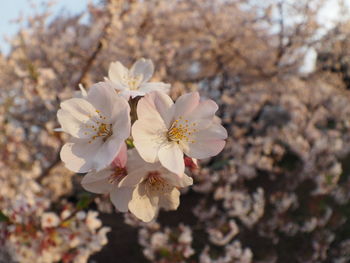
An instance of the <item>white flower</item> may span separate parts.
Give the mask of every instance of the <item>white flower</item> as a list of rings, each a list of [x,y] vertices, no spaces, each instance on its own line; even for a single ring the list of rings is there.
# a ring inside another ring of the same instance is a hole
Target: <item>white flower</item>
[[[184,164],[183,153],[192,158],[201,159],[217,155],[224,147],[227,136],[227,132],[224,127],[216,123],[214,117],[218,107],[214,101],[210,100],[201,101],[198,92],[195,92],[183,95],[174,103],[168,95],[158,92],[153,92],[148,94],[138,102],[137,109],[138,120],[134,124],[132,128],[132,135],[134,139],[134,144],[141,156],[145,161],[153,163],[159,160],[162,165],[171,171],[177,174],[182,174],[185,168]]]
[[[133,98],[137,96],[143,96],[148,93],[156,90],[164,92],[168,92],[170,88],[170,84],[168,84],[161,82],[148,82],[152,76],[154,72],[154,66],[151,60],[142,58],[134,63],[130,70],[123,66],[119,61],[111,63],[109,69],[108,76],[109,80],[117,90],[119,90],[121,95],[129,100],[130,95]]]
[[[58,225],[60,221],[59,217],[54,213],[52,212],[48,212],[43,214],[41,220],[41,224],[42,228],[47,228],[54,227],[58,226]]]
[[[193,183],[193,179],[184,174],[179,176],[162,167],[160,163],[146,163],[139,155],[136,150],[130,150],[127,163],[123,153],[119,153],[118,156],[111,166],[101,171],[88,173],[82,180],[82,186],[87,190],[96,193],[109,193],[112,202],[119,211],[126,212],[129,210],[138,218],[146,222],[151,221],[156,215],[160,207],[170,210],[176,210],[179,204],[179,197],[180,193],[177,188],[189,186]]]
[[[117,156],[113,161],[110,166],[98,172],[93,171],[85,175],[81,183],[84,189],[91,192],[101,194],[105,194],[109,193],[112,202],[117,209],[122,212],[128,212],[128,202],[131,198],[131,194],[130,191],[125,191],[125,189],[120,189],[119,183],[127,174],[127,170],[126,166],[127,162],[127,148],[124,142],[120,151]],[[132,168],[141,168],[135,166]],[[120,200],[126,200],[123,202]]]
[[[72,137],[70,141],[64,145],[61,151],[61,160],[65,163],[66,167],[74,172],[84,173],[93,169],[100,170],[109,165],[118,153],[123,142],[130,134],[130,107],[125,99],[117,95],[115,91],[103,82],[101,82],[94,85],[89,91],[86,97],[82,98],[72,98],[61,103],[61,108],[57,114],[58,119],[63,131],[69,133]]]
[[[97,218],[98,214],[98,212],[96,211],[88,211],[86,218],[86,224],[89,229],[93,232],[94,231],[102,226],[102,221]]]

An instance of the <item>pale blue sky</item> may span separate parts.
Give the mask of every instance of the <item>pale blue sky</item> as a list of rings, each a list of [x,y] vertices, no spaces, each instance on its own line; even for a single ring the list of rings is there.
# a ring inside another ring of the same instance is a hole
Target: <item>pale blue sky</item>
[[[19,25],[9,22],[16,18],[21,14],[26,16],[33,13],[33,9],[30,4],[28,0],[1,0],[0,17],[0,49],[2,53],[8,53],[9,46],[4,39],[4,36],[11,36],[18,31]],[[63,9],[64,9],[71,13],[75,13],[83,11],[88,6],[86,5],[90,2],[98,3],[100,1],[96,0],[56,0],[56,4],[54,5],[53,10],[55,13],[59,13]],[[48,0],[31,0],[31,3],[35,3],[39,8],[43,2],[48,2]]]

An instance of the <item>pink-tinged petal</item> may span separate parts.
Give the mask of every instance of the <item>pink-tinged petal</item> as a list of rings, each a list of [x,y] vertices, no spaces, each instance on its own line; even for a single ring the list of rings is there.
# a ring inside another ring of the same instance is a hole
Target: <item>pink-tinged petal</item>
[[[166,210],[176,210],[178,207],[180,203],[180,192],[178,189],[174,188],[173,188],[171,192],[167,193],[165,193],[159,197],[159,207],[161,207],[165,209]]]
[[[222,125],[213,123],[209,128],[205,130],[201,130],[195,133],[194,134],[194,139],[199,141],[203,141],[217,139],[221,139],[223,140],[227,138],[227,131]]]
[[[112,166],[121,168],[125,168],[126,166],[128,154],[127,156],[127,147],[125,143],[122,143],[122,145],[118,154],[116,158],[113,160],[112,165]]]
[[[141,91],[145,93],[149,93],[153,91],[157,91],[162,92],[168,94],[170,90],[171,85],[166,83],[160,82],[147,82],[149,83],[144,83],[140,85],[139,91]]]
[[[164,167],[161,173],[161,177],[165,179],[168,183],[169,184],[176,187],[180,187],[180,188],[189,186],[193,184],[193,179],[185,174],[179,175],[177,175],[168,171],[167,172],[165,168]]]
[[[132,196],[134,188],[130,187],[120,187],[122,188],[117,187],[119,188],[114,188],[110,193],[110,198],[113,204],[118,211],[123,212],[127,212],[128,210],[128,205],[130,201],[132,198]]]
[[[87,100],[94,106],[95,110],[102,112],[99,114],[106,118],[107,123],[113,117],[113,113],[114,115],[118,113],[118,111],[115,111],[115,104],[121,104],[121,108],[123,109],[127,103],[125,103],[121,102],[122,98],[119,97],[113,88],[108,85],[108,83],[104,82],[101,82],[94,84],[91,88],[88,93]]]
[[[177,119],[181,116],[185,116],[191,113],[199,104],[200,97],[198,92],[191,92],[193,93],[188,93],[181,96],[177,99],[174,105],[175,109],[174,118]]]
[[[156,108],[154,100],[155,100],[155,94],[151,93],[153,94],[148,94],[144,97],[139,100],[137,106],[137,112],[138,120],[144,121],[164,123],[163,127],[165,127],[165,123],[162,117]]]
[[[226,142],[223,140],[208,140],[204,141],[197,141],[188,145],[184,146],[183,150],[185,154],[193,158],[202,159],[214,156],[218,154],[222,151],[224,147]]]
[[[108,75],[108,78],[115,84],[117,89],[122,90],[126,88],[124,84],[123,86],[123,78],[128,75],[128,69],[122,65],[119,61],[118,61],[110,64]]]
[[[152,76],[154,72],[154,67],[153,62],[149,59],[147,59],[141,58],[134,63],[130,70],[130,73],[135,77],[137,77],[141,75],[143,76],[142,83],[145,82],[147,82]]]
[[[143,159],[147,162],[153,163],[158,160],[157,155],[160,147],[163,142],[166,138],[166,129],[165,125],[159,118],[155,117],[152,122],[150,118],[145,121],[137,120],[134,124],[132,128],[132,135],[134,140],[134,144],[138,152]]]
[[[218,105],[212,100],[204,100],[206,101],[201,101],[195,109],[191,112],[190,113],[188,117],[189,120],[194,120],[205,119],[210,120],[212,121],[215,115],[215,113],[218,109]],[[186,115],[185,118],[187,117]]]
[[[94,106],[90,103],[84,99],[80,98],[73,98],[62,102],[60,105],[62,109],[63,110],[68,112],[76,119],[84,123],[90,120],[90,116],[96,114]],[[61,122],[60,124],[63,126]]]
[[[146,185],[142,183],[137,185],[133,192],[132,198],[128,205],[128,207],[131,213],[133,213],[136,217],[145,222],[149,222],[153,219],[154,219],[158,210],[158,207],[153,205],[150,200],[146,192],[145,186]]]
[[[185,165],[184,167],[183,153],[177,143],[168,143],[167,145],[163,146],[159,149],[158,155],[160,163],[166,168],[170,171],[178,175],[182,175],[184,173]]]
[[[72,139],[71,142],[66,143],[62,148],[60,154],[61,159],[69,170],[79,173],[84,173],[89,171],[95,168],[94,163],[95,155],[99,148],[101,147],[102,141],[96,140],[92,143],[88,144],[88,140],[78,139]]]
[[[91,172],[85,175],[82,180],[81,183],[82,187],[86,190],[90,192],[96,193],[98,194],[109,193],[113,187],[113,184],[109,183],[109,178],[112,173],[113,175],[113,171],[109,169],[105,169],[99,172]]]

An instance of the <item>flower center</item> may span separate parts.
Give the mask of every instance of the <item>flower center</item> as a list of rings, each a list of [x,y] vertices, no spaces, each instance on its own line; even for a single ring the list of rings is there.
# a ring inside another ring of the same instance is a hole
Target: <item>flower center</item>
[[[101,136],[104,143],[113,133],[112,128],[112,124],[109,124],[104,122],[107,118],[101,114],[100,110],[95,110],[98,115],[90,116],[91,120],[92,121],[93,121],[95,125],[88,125],[84,126],[87,128],[91,128],[93,130],[84,132],[85,136],[86,135],[92,134],[90,141],[87,143],[91,143],[97,138],[101,138]]]
[[[128,74],[129,75],[124,76],[124,80],[125,84],[129,87],[130,90],[137,90],[140,84],[142,79],[142,75],[135,76]]]
[[[109,183],[114,184],[118,183],[127,175],[127,171],[125,167],[117,167],[115,168],[114,169],[114,173],[109,176],[108,181]]]
[[[148,173],[148,174],[145,181],[147,186],[148,191],[153,193],[169,191],[172,187],[173,186],[169,185],[165,179],[161,177],[161,175],[159,171],[152,171]]]
[[[185,119],[181,116],[179,118],[174,121],[167,133],[167,137],[168,141],[174,141],[178,143],[181,141],[190,143],[194,143],[196,142],[192,138],[193,133],[197,132],[197,129],[193,128],[197,125],[195,122],[189,122],[189,120]]]

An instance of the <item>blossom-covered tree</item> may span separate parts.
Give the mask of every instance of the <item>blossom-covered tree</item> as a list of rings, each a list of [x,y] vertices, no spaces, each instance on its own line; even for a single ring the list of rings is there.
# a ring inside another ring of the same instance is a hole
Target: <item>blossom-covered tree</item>
[[[88,6],[86,12],[75,15],[62,14],[56,17],[50,16],[50,7],[27,18],[19,18],[28,22],[10,42],[10,54],[0,54],[0,183],[2,191],[0,198],[0,262],[86,262],[91,256],[98,262],[114,262],[115,257],[126,262],[288,262],[348,262],[350,249],[349,230],[349,186],[350,118],[348,68],[349,11],[343,5],[340,23],[327,33],[319,24],[318,15],[323,1],[181,0],[177,1],[155,0],[107,0]],[[178,153],[171,163],[144,147],[151,149],[160,145],[141,136],[146,132],[149,139],[162,126],[160,137]],[[317,53],[315,68],[308,72],[302,70],[309,51]],[[187,122],[201,123],[208,117],[208,122],[200,135],[194,126],[186,129]],[[192,102],[178,107],[186,98]],[[212,144],[195,144],[201,139]],[[202,115],[194,114],[198,107]],[[95,151],[85,151],[93,145]],[[149,106],[153,114],[147,116]],[[175,115],[175,109],[184,113]]]

